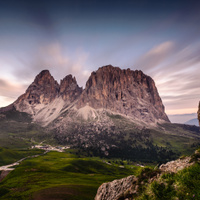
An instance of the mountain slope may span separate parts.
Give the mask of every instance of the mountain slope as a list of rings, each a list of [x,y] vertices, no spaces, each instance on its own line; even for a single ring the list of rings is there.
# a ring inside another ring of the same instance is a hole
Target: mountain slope
[[[117,113],[123,114],[128,116],[134,119],[138,119],[142,121],[150,123],[159,120],[169,121],[168,118],[164,112],[164,107],[158,93],[154,83],[153,79],[146,75],[141,71],[133,71],[129,69],[125,70],[122,70],[119,68],[109,65],[100,68],[95,72],[93,72],[86,83],[86,87],[76,105],[79,108],[83,107],[87,104],[93,108],[98,109],[102,108],[111,110]]]

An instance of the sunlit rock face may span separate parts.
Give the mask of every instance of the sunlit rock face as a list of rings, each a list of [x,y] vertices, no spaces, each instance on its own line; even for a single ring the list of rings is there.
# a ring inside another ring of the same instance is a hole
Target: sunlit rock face
[[[137,180],[135,176],[130,176],[125,178],[112,181],[113,182],[104,183],[99,187],[97,193],[95,197],[95,200],[119,200],[121,196],[122,197],[124,192],[128,190],[131,190],[131,185],[132,187],[133,182]]]
[[[86,88],[81,95],[76,107],[81,108],[87,104],[92,107],[96,109],[102,108],[111,110],[117,113],[119,113],[147,122],[154,122],[160,119],[161,120],[169,121],[167,116],[164,111],[164,107],[160,98],[154,82],[152,78],[146,75],[141,71],[133,71],[129,69],[125,70],[109,65],[99,68],[95,73],[93,71],[86,84]]]
[[[108,65],[100,68],[96,71],[91,73],[84,90],[77,84],[75,77],[68,75],[58,84],[48,70],[44,70],[37,75],[33,83],[28,88],[25,93],[18,98],[12,105],[19,111],[28,113],[32,115],[33,120],[41,123],[45,126],[57,118],[62,119],[66,117],[62,115],[63,112],[68,113],[73,110],[73,116],[74,118],[82,116],[83,120],[102,118],[101,113],[106,111],[115,113],[122,115],[128,119],[134,120],[138,122],[150,123],[165,122],[169,122],[167,115],[165,113],[163,104],[157,90],[154,82],[152,78],[146,75],[141,71],[135,71],[128,69],[122,69]],[[59,125],[63,124],[60,120]],[[65,124],[69,118],[68,115]]]

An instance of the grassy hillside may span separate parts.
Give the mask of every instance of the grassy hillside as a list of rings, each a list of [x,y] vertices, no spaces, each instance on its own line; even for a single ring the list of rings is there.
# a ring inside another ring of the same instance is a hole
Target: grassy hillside
[[[127,176],[131,174],[137,174],[139,167],[128,167],[122,168],[104,163],[98,159],[92,158],[93,159],[85,158],[79,158],[73,154],[66,153],[51,152],[47,154],[36,158],[29,159],[24,161],[13,171],[0,183],[0,199],[14,199],[12,200],[21,199],[19,200],[28,199],[32,199],[36,200],[43,199],[67,199],[69,200],[82,199],[86,200],[93,199],[99,186],[104,182],[110,181],[115,179],[120,178]]]
[[[25,113],[21,113],[15,110],[11,110],[3,114],[0,114],[0,166],[10,164],[22,158],[26,157],[30,155],[40,154],[43,151],[39,150],[34,150],[29,148],[33,145],[37,144],[43,141],[47,143],[51,143],[53,144],[55,143],[52,132],[48,131],[45,129],[36,124],[32,123],[31,124],[31,119],[29,115]]]
[[[160,163],[166,162],[170,160],[178,158],[179,156],[183,154],[187,155],[192,153],[200,144],[200,135],[199,128],[194,126],[167,123],[165,124],[159,124],[155,127],[151,127],[145,128],[140,125],[137,125],[123,116],[107,114],[108,120],[104,123],[109,123],[106,125],[98,124],[97,122],[79,121],[71,122],[64,131],[60,132],[56,129],[52,130],[48,129],[51,127],[44,128],[34,123],[32,123],[29,115],[25,113],[21,113],[15,110],[11,110],[0,116],[0,147],[6,148],[9,151],[15,150],[15,151],[28,149],[32,145],[42,142],[55,145],[68,145],[79,150],[80,153],[85,153],[85,156],[96,156],[108,158],[122,159],[134,161]],[[13,161],[14,155],[8,154],[8,161],[10,156]],[[9,162],[3,162],[3,158],[1,164],[7,163]],[[15,159],[19,159],[18,154]]]
[[[192,155],[191,160],[194,164],[175,173],[171,173],[167,172],[163,173],[159,176],[158,174],[161,173],[157,170],[150,170],[146,169],[137,177],[139,178],[137,183],[138,185],[138,190],[137,194],[130,195],[131,199],[142,200],[173,200],[177,199],[182,200],[196,200],[200,199],[200,161],[199,163],[200,155],[200,150],[199,150]],[[123,194],[125,195],[120,200],[124,200],[127,194]]]
[[[24,157],[35,155],[41,154],[45,151],[37,149],[13,149],[1,148],[0,146],[0,166],[7,165],[15,162],[21,159],[22,158],[26,158]]]

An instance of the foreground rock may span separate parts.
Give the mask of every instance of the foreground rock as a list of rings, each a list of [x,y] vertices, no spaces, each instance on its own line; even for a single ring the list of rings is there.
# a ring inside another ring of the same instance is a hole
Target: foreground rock
[[[163,183],[162,176],[165,173],[176,173],[180,170],[182,170],[194,164],[200,160],[200,152],[196,151],[191,157],[185,157],[163,164],[157,170],[147,169],[149,168],[144,168],[141,173],[138,177],[132,176],[127,177],[122,179],[116,180],[113,181],[108,183],[104,183],[99,187],[96,195],[95,200],[130,200],[137,199],[142,192],[144,192],[145,188],[148,188],[151,183],[154,182],[160,182],[161,185],[167,183]],[[176,185],[172,187],[176,188]]]
[[[112,181],[112,182],[102,184],[99,188],[96,195],[95,200],[115,200],[119,199],[120,196],[123,195],[124,191],[130,190],[133,182],[137,179],[136,178],[135,176],[128,176],[128,177],[121,179]]]
[[[193,164],[195,163],[191,162],[191,157],[185,157],[174,161],[169,162],[165,164],[162,164],[159,168],[161,171],[166,172],[171,172],[176,173],[180,170],[185,169],[183,168],[188,167],[192,165]]]

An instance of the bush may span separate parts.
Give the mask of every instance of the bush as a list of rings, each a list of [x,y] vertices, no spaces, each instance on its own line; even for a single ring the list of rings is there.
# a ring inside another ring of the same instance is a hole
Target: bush
[[[0,197],[1,197],[8,193],[10,191],[8,189],[1,187],[0,188]]]
[[[178,183],[179,183],[178,196],[179,199],[185,199],[186,194],[187,195],[187,199],[200,199],[200,165],[198,164],[196,164],[188,168],[183,170],[178,173],[176,178]]]
[[[173,199],[173,198],[176,193],[175,189],[174,188],[171,184],[159,183],[156,181],[154,181],[151,185],[152,190],[155,196],[155,199],[158,200],[168,200]]]

